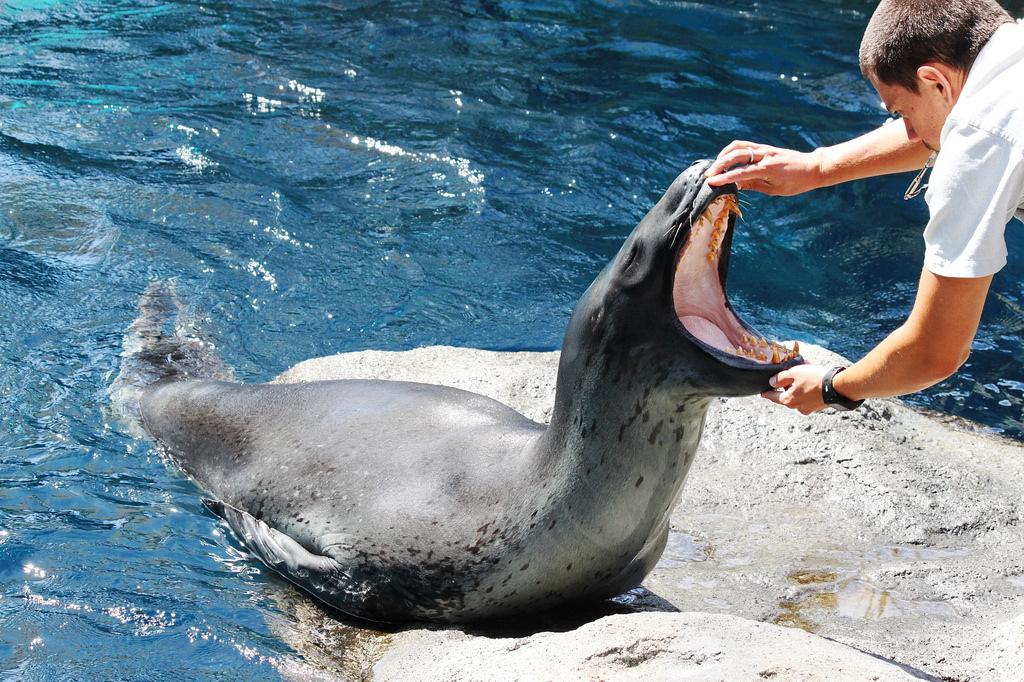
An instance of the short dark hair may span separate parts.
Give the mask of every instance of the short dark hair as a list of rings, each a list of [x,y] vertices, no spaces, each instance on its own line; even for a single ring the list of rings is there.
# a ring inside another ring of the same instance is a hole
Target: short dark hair
[[[914,93],[918,92],[917,68],[929,62],[938,62],[967,73],[981,50],[1000,26],[1014,21],[1012,16],[994,0],[881,0],[870,21],[862,39],[859,56],[862,73],[868,78],[875,77],[885,85],[899,85]]]

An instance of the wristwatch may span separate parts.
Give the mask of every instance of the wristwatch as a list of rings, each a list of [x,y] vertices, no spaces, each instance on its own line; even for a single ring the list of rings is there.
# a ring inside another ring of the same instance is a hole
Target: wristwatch
[[[833,385],[833,380],[836,375],[847,368],[840,366],[829,369],[824,376],[822,382],[822,396],[825,404],[835,409],[844,411],[857,409],[865,400],[854,401],[843,396],[836,391]]]

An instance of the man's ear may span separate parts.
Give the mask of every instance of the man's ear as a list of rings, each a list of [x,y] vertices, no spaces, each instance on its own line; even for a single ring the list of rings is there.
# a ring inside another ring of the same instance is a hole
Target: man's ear
[[[933,90],[951,105],[955,103],[959,93],[955,86],[961,79],[957,78],[959,71],[942,63],[932,62],[920,66],[917,70],[917,75],[919,82],[919,90]]]

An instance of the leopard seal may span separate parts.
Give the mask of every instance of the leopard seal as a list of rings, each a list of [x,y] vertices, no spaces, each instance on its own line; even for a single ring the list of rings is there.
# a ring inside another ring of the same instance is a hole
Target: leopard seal
[[[709,403],[717,396],[755,395],[767,389],[770,375],[803,361],[797,351],[767,342],[735,314],[724,292],[730,249],[738,212],[735,186],[710,187],[703,178],[710,161],[700,161],[681,173],[579,300],[568,324],[561,353],[550,425],[537,424],[496,400],[453,388],[405,382],[353,380],[251,385],[207,380],[162,380],[142,388],[140,411],[144,427],[169,458],[212,497],[205,502],[262,562],[328,604],[358,618],[390,622],[421,621],[462,622],[519,615],[577,601],[614,597],[639,584],[659,559],[667,540],[669,519],[697,449]]]

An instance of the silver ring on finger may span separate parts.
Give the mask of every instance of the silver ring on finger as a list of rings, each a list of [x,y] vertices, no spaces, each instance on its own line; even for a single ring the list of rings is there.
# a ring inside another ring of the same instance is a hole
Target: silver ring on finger
[[[754,155],[754,151],[753,148],[747,148],[747,150],[749,154],[749,158],[748,165],[751,165],[755,163]]]

